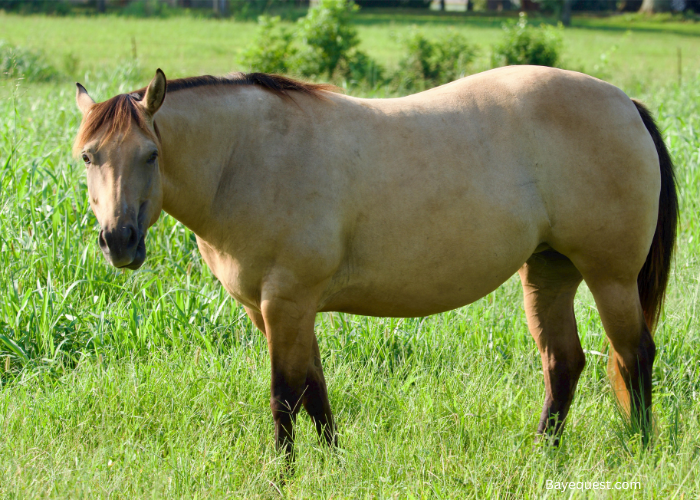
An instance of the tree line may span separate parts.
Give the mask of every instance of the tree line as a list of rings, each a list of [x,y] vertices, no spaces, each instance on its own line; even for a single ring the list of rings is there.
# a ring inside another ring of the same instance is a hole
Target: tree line
[[[157,7],[210,10],[214,15],[221,16],[238,15],[242,13],[253,14],[262,13],[272,8],[295,7],[299,8],[308,7],[311,0],[0,0],[0,9],[5,11],[32,12],[67,13],[74,8],[90,8],[100,12],[105,12],[127,8],[130,4],[141,3],[152,10]],[[591,11],[652,12],[686,11],[700,13],[700,0],[460,0],[464,5],[464,10],[506,11],[511,10],[552,12],[561,14],[566,25],[573,11]],[[434,0],[354,0],[361,8],[395,8],[428,9]],[[446,10],[448,0],[436,0],[439,10]]]

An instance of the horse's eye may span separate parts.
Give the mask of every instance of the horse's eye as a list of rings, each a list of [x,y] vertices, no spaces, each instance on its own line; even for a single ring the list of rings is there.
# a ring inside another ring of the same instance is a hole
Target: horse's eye
[[[158,158],[158,154],[159,153],[155,152],[148,158],[147,162],[150,164],[153,164],[157,159]]]
[[[86,165],[91,163],[89,156],[87,154],[83,154],[82,157],[82,159]]]

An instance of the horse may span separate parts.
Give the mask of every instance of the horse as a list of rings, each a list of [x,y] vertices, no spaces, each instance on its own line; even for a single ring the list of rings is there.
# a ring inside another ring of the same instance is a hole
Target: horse
[[[334,311],[373,316],[420,317],[462,307],[492,292],[517,271],[522,283],[527,324],[541,354],[545,397],[536,437],[558,445],[585,359],[577,331],[573,302],[579,284],[584,280],[593,294],[610,346],[608,368],[614,394],[629,420],[639,423],[646,444],[651,432],[652,368],[656,352],[652,333],[661,313],[676,237],[678,205],[672,160],[649,110],[614,86],[584,74],[536,66],[511,66],[476,74],[436,88],[403,98],[365,99],[346,96],[330,85],[306,83],[282,76],[257,73],[193,77],[168,81],[159,68],[147,87],[97,104],[79,83],[75,100],[83,116],[73,149],[86,165],[89,203],[101,227],[97,241],[107,261],[117,268],[139,269],[146,257],[145,235],[163,210],[192,230],[205,263],[266,338],[271,360],[271,408],[277,449],[293,460],[294,425],[301,405],[312,418],[320,439],[332,446],[338,443],[314,326],[317,312]]]

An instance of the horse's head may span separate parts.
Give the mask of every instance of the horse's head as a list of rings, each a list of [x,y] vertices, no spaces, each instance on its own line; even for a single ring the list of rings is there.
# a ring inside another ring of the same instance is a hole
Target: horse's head
[[[74,148],[74,153],[82,158],[86,166],[89,197],[90,204],[101,226],[98,242],[106,259],[117,268],[138,269],[144,262],[146,255],[145,237],[149,227],[158,219],[162,206],[162,185],[159,165],[160,139],[153,120],[165,97],[166,89],[166,77],[159,68],[155,76],[145,91],[119,95],[101,103],[95,103],[82,85],[78,84],[76,100],[83,117]]]

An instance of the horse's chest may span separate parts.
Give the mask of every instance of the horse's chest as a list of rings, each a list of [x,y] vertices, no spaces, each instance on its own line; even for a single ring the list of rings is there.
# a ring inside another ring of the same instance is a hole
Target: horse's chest
[[[251,307],[255,309],[259,309],[259,281],[254,278],[243,273],[239,262],[227,254],[216,249],[197,236],[198,246],[203,259],[212,272],[232,297],[244,306]]]

